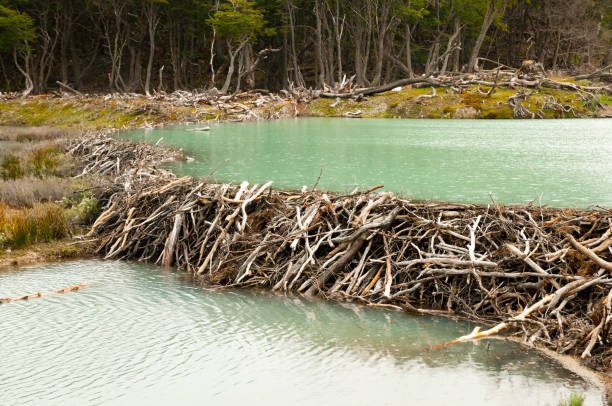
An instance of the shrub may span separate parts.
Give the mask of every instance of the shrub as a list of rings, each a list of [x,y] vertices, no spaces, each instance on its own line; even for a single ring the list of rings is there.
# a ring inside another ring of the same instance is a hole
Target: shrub
[[[594,96],[587,99],[582,102],[583,106],[593,111],[599,111],[603,106],[602,97],[599,95],[594,95]]]
[[[95,197],[88,195],[84,195],[80,202],[69,211],[71,217],[76,222],[83,225],[87,225],[91,224],[95,221],[99,214],[100,210],[97,199]]]
[[[584,395],[573,392],[568,396],[568,397],[563,399],[559,402],[557,406],[582,406],[584,402],[585,398]]]

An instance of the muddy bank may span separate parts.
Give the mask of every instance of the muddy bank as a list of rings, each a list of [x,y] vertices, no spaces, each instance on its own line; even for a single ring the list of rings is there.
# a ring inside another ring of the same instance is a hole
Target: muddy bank
[[[68,239],[37,244],[33,246],[21,249],[11,249],[0,253],[0,271],[10,269],[31,265],[75,259],[89,258],[94,256],[93,248],[95,248],[93,240],[75,239]]]

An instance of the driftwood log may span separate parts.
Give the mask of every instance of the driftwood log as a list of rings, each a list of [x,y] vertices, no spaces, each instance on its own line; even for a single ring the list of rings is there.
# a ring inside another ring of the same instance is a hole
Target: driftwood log
[[[14,297],[0,298],[0,304],[13,302],[48,296],[56,294],[65,293],[82,289],[88,286],[87,282],[79,285],[74,285],[53,291],[47,292],[41,292]]]
[[[612,211],[606,209],[576,210],[550,209],[534,206],[506,206],[413,202],[387,193],[361,192],[338,194],[273,190],[266,185],[211,184],[188,177],[181,178],[131,158],[141,155],[136,150],[149,147],[92,135],[75,141],[71,151],[82,159],[85,173],[103,168],[113,181],[98,191],[105,208],[90,232],[99,238],[98,251],[104,258],[137,260],[186,270],[210,285],[229,287],[256,287],[325,297],[340,300],[353,300],[368,305],[465,318],[494,328],[458,339],[462,341],[502,332],[522,337],[525,342],[542,345],[561,353],[583,356],[592,367],[603,371],[612,359],[610,344],[612,275]],[[115,163],[106,169],[104,162]]]

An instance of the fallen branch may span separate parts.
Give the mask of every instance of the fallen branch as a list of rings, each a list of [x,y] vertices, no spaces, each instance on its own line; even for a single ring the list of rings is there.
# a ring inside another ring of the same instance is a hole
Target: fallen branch
[[[0,304],[7,303],[35,298],[57,294],[64,293],[72,291],[76,291],[84,288],[88,286],[86,282],[79,285],[75,285],[53,291],[49,292],[40,292],[12,298],[4,298],[0,299]]]

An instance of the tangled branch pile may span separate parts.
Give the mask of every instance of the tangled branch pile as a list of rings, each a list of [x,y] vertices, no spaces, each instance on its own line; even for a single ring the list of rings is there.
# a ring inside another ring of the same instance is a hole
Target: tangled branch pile
[[[388,193],[358,192],[346,195],[271,190],[271,184],[251,185],[210,184],[187,177],[178,178],[167,172],[143,166],[126,171],[113,170],[115,184],[103,191],[106,208],[92,227],[91,234],[99,237],[98,252],[107,258],[138,260],[188,270],[214,285],[236,287],[259,287],[338,299],[356,300],[374,306],[392,307],[422,313],[455,315],[485,324],[505,323],[508,332],[562,353],[576,354],[590,360],[593,367],[602,370],[612,357],[609,342],[612,313],[612,212],[605,209],[583,211],[489,205],[418,203],[402,199]],[[82,155],[86,163],[98,161],[95,150],[81,146],[73,151]],[[118,151],[135,147],[107,140]]]
[[[594,93],[603,93],[612,94],[612,86],[603,84],[599,86],[583,86],[567,81],[558,81],[546,76],[546,72],[533,69],[531,64],[524,65],[520,70],[507,67],[501,65],[491,70],[484,70],[474,73],[470,73],[436,72],[418,77],[402,79],[385,85],[367,88],[357,89],[352,84],[354,77],[343,83],[341,87],[333,89],[326,88],[313,94],[314,97],[341,98],[359,98],[391,90],[395,88],[409,85],[420,86],[452,88],[458,92],[470,86],[477,85],[487,86],[493,89],[499,87],[520,88],[538,88],[542,87],[575,91],[587,97],[592,97]],[[590,75],[585,75],[573,78],[574,80],[593,79],[602,79],[602,71],[597,71]]]

